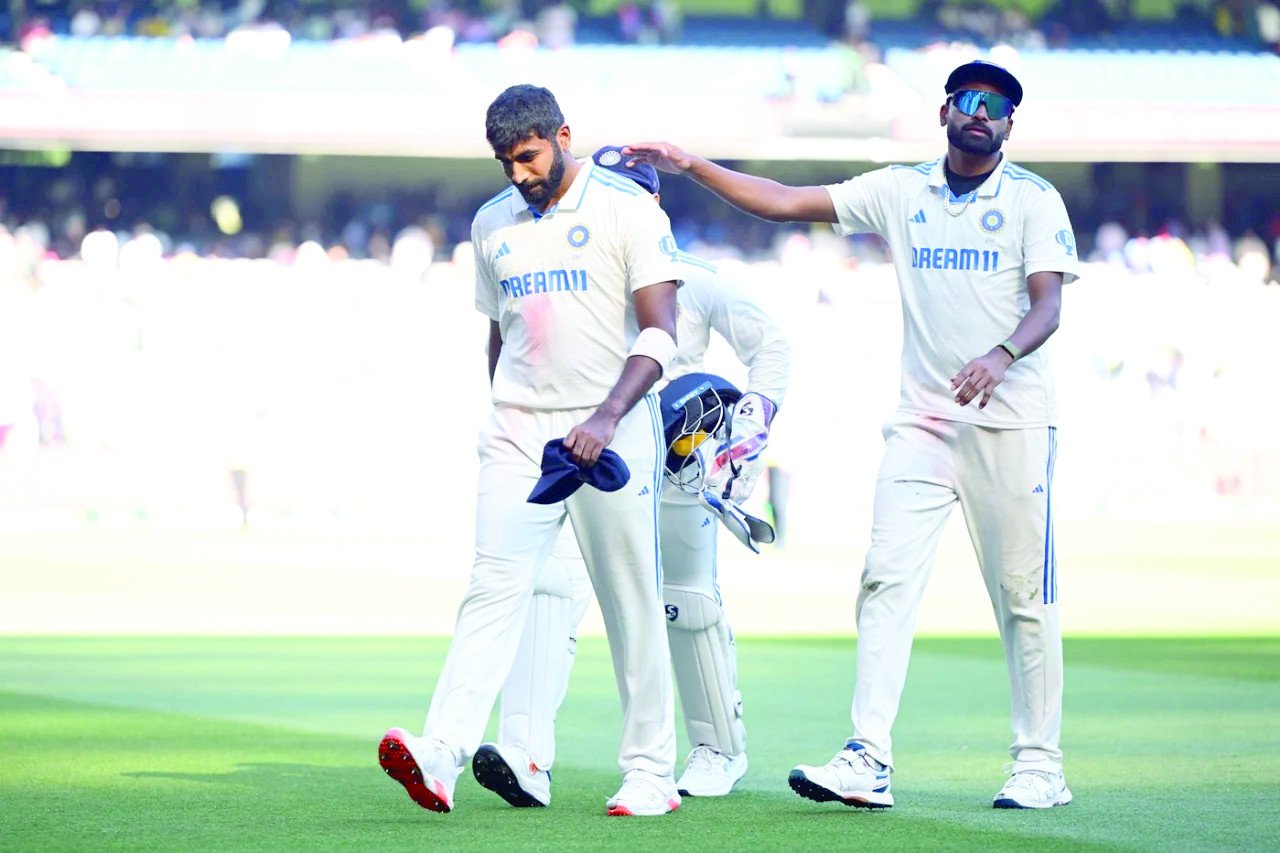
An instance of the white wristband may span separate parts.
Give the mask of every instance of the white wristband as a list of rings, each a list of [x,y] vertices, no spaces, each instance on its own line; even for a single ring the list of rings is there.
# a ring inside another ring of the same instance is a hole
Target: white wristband
[[[673,337],[664,330],[656,327],[648,327],[640,331],[629,353],[629,357],[634,356],[645,356],[658,363],[664,375],[677,352],[677,346]]]

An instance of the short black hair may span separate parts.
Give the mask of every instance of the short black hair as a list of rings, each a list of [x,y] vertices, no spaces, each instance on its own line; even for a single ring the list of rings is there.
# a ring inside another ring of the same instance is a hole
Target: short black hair
[[[506,89],[489,105],[486,116],[486,137],[494,152],[505,152],[532,135],[550,141],[565,123],[563,114],[554,96],[548,89],[528,84],[519,84]]]

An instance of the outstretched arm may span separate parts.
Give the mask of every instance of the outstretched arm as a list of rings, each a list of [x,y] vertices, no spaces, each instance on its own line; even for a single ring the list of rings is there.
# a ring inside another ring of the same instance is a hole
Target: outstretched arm
[[[774,222],[820,222],[833,223],[837,221],[836,211],[829,193],[821,186],[797,187],[731,170],[695,155],[688,154],[677,146],[664,142],[645,142],[626,146],[622,153],[632,158],[629,163],[646,162],[663,171],[679,174],[685,174],[735,207],[758,217]]]
[[[663,374],[665,366],[645,355],[631,355],[626,361],[621,375],[605,400],[587,420],[571,429],[563,443],[576,464],[584,466],[594,465],[613,438],[618,423],[648,391]],[[674,340],[676,329],[676,285],[674,280],[648,286],[635,291],[633,298],[638,325],[641,331],[650,328],[659,329]]]

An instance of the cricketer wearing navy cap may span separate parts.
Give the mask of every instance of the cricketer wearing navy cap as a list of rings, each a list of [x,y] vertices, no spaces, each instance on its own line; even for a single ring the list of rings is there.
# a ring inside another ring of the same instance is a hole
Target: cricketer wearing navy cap
[[[1059,327],[1063,286],[1078,276],[1078,258],[1072,228],[1061,194],[1048,181],[1002,154],[1024,91],[1014,76],[999,65],[974,60],[951,71],[936,115],[948,142],[944,155],[923,163],[890,165],[828,186],[791,186],[728,169],[663,141],[625,146],[628,163],[646,162],[664,171],[685,174],[740,209],[770,221],[833,223],[838,234],[877,233],[889,243],[901,294],[903,337],[900,408],[884,427],[885,449],[875,490],[872,531],[855,612],[859,640],[850,736],[826,765],[796,765],[788,779],[793,791],[807,799],[870,808],[894,806],[892,732],[906,678],[916,614],[947,516],[960,503],[998,622],[1011,683],[1012,772],[992,801],[995,808],[1050,808],[1071,803],[1061,752],[1063,663],[1051,492],[1055,464],[1057,412],[1050,354],[1044,346]]]
[[[951,151],[944,163],[944,174],[953,192],[958,196],[974,191],[995,171],[1001,160],[1000,149],[1012,132],[1014,110],[1022,100],[1023,90],[1016,78],[1006,69],[996,64],[982,60],[974,60],[953,70],[945,83],[947,98],[939,111],[940,124],[945,127]]]
[[[1023,97],[1023,88],[1014,75],[1002,66],[985,60],[977,59],[955,68],[946,80],[945,93],[950,96],[968,84],[977,82],[990,84],[1010,99],[1014,107],[1020,105]]]

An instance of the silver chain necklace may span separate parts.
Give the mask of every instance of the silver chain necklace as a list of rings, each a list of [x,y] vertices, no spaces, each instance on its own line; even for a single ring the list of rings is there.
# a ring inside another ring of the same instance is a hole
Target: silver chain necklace
[[[940,190],[940,194],[944,203],[944,209],[946,213],[953,217],[958,217],[964,213],[967,208],[974,200],[977,194],[977,188],[966,194],[963,198],[963,203],[958,210],[953,210],[950,198],[950,191],[948,186],[944,182],[944,186]]]

